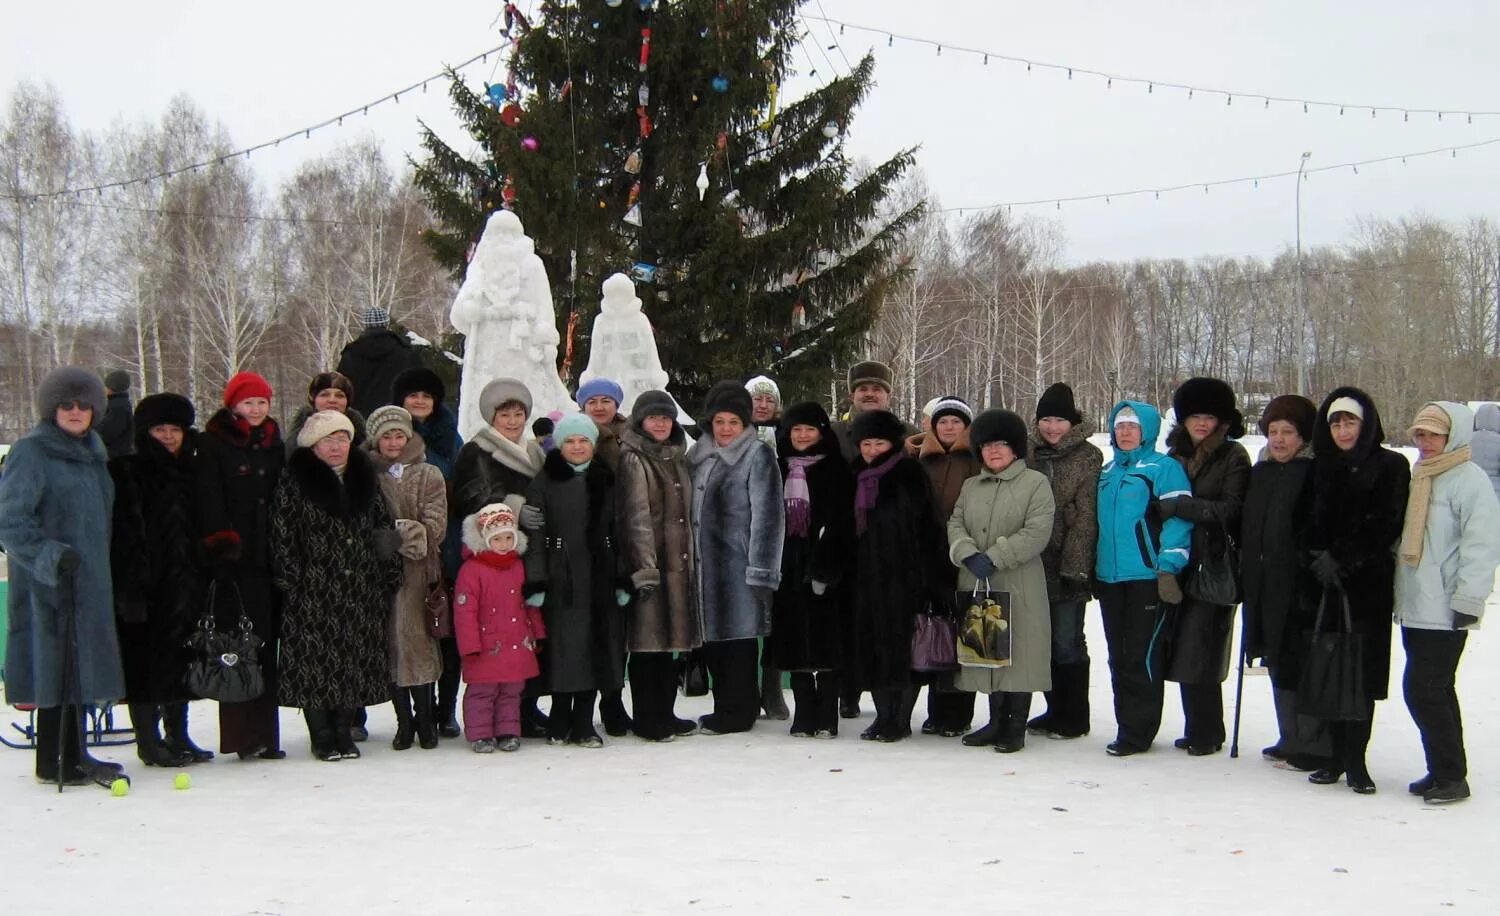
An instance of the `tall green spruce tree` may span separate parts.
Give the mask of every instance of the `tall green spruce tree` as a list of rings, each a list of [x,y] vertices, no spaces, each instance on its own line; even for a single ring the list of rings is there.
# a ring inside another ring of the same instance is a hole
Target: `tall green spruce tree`
[[[886,286],[899,269],[892,254],[918,210],[882,215],[881,205],[914,157],[910,149],[856,176],[842,142],[854,111],[872,86],[872,57],[801,99],[774,104],[774,92],[794,73],[800,0],[579,0],[542,3],[532,22],[506,8],[515,49],[510,80],[477,91],[453,76],[450,98],[479,149],[473,160],[425,129],[426,160],[416,164],[416,179],[445,228],[426,237],[435,257],[461,277],[471,245],[496,207],[509,206],[520,216],[547,269],[565,342],[573,319],[573,378],[587,363],[587,332],[598,309],[601,282],[614,272],[632,273],[675,392],[691,407],[713,382],[769,368],[788,397],[826,392],[829,379],[847,365],[878,313]],[[700,202],[700,172],[708,179]]]

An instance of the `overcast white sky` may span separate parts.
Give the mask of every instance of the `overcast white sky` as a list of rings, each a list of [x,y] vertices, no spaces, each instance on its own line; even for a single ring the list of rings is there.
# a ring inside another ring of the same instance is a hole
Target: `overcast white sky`
[[[1465,119],[1322,112],[1247,99],[1196,97],[1044,72],[896,41],[850,30],[836,38],[851,61],[875,47],[878,85],[851,127],[850,151],[876,160],[907,144],[921,144],[920,161],[944,207],[1108,192],[1295,169],[1303,149],[1317,167],[1500,137],[1500,117]],[[7,95],[18,79],[48,81],[57,87],[75,124],[101,129],[116,119],[155,119],[173,95],[186,92],[244,146],[316,122],[501,42],[491,25],[502,3],[461,0],[263,1],[250,6],[159,0],[26,3],[9,0],[0,47],[0,91]],[[1500,111],[1500,4],[1483,0],[1273,0],[1266,2],[1215,0],[1058,0],[1025,4],[1002,0],[820,0],[828,16],[941,41],[1147,78],[1262,93],[1383,105]],[[1032,209],[1061,221],[1071,260],[1275,253],[1294,238],[1294,184],[1286,179],[1249,186]],[[1315,175],[1303,187],[1303,244],[1336,244],[1349,238],[1358,217],[1500,215],[1500,144],[1481,150]],[[270,181],[282,178],[301,160],[372,132],[393,152],[415,149],[419,115],[461,142],[437,82],[425,96],[408,96],[351,123],[255,156],[257,171]],[[809,57],[826,78],[833,39],[822,23],[810,22]],[[496,71],[493,59],[466,72],[476,84]],[[803,13],[819,14],[819,0],[810,0]],[[582,0],[605,15],[603,0]]]

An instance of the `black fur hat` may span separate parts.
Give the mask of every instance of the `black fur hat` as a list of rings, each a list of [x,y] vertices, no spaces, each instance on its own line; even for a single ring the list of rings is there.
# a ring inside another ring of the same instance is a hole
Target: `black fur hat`
[[[1012,411],[1000,409],[990,409],[982,412],[975,419],[969,430],[971,451],[977,456],[981,456],[984,445],[989,443],[1002,442],[1008,445],[1018,458],[1024,460],[1027,456],[1028,431],[1025,421],[1018,415]]]
[[[785,410],[778,424],[777,437],[777,451],[782,457],[799,454],[793,448],[790,442],[790,432],[793,426],[804,425],[817,428],[821,436],[819,444],[812,447],[808,453],[819,454],[837,450],[838,446],[832,432],[830,418],[821,404],[815,401],[809,401],[795,404]]]
[[[92,409],[94,424],[102,420],[107,404],[107,398],[104,384],[95,373],[78,367],[66,366],[55,369],[42,379],[36,394],[35,403],[39,421],[54,422],[58,407],[76,402]]]
[[[407,396],[416,392],[422,392],[431,396],[435,403],[441,404],[445,399],[446,387],[440,377],[434,372],[424,367],[418,367],[403,371],[395,379],[392,386],[391,403],[396,406],[404,406],[404,401]]]
[[[1237,409],[1235,393],[1225,381],[1209,377],[1195,377],[1184,381],[1175,391],[1173,397],[1173,408],[1178,426],[1184,424],[1187,418],[1195,414],[1208,414],[1217,417],[1226,428],[1226,438],[1237,439],[1246,435],[1242,413]]]
[[[713,418],[716,414],[723,412],[731,413],[740,418],[744,426],[748,427],[752,426],[753,404],[751,396],[741,382],[726,380],[717,383],[711,388],[705,399],[704,410],[700,425],[706,429],[711,427]]]
[[[859,444],[866,439],[882,439],[892,442],[896,449],[903,449],[906,437],[906,430],[903,424],[894,414],[884,410],[868,410],[859,412],[852,421],[850,440],[857,449]]]
[[[196,418],[194,406],[186,397],[173,393],[159,393],[142,398],[137,404],[134,411],[134,424],[137,430],[149,432],[151,428],[165,424],[174,425],[186,431],[194,426]]]

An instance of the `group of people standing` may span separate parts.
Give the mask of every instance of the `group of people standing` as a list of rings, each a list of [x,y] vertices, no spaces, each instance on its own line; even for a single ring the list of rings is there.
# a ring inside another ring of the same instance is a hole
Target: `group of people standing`
[[[976,411],[956,395],[929,401],[918,431],[890,412],[890,370],[868,361],[850,370],[851,415],[836,422],[813,400],[785,406],[772,378],[720,382],[707,393],[694,442],[666,392],[644,392],[623,415],[620,385],[596,378],[578,389],[579,412],[533,424],[531,392],[514,378],[490,381],[477,406],[487,425],[464,444],[437,375],[416,366],[390,376],[388,396],[356,402],[357,384],[339,371],[316,375],[285,442],[271,413],[272,387],[256,373],[236,374],[201,433],[188,399],[167,392],[142,399],[133,411],[134,449],[110,459],[93,428],[106,411],[105,386],[75,367],[54,371],[37,392],[38,426],[14,447],[0,483],[0,540],[11,560],[9,699],[38,706],[36,778],[71,783],[118,779],[118,767],[89,757],[78,728],[81,707],[127,698],[142,762],[175,767],[213,758],[187,735],[188,635],[206,619],[225,629],[248,620],[265,686],[258,698],[219,704],[220,751],[249,759],[283,758],[278,707],[302,709],[315,758],[359,758],[366,706],[394,703],[397,751],[462,735],[476,753],[517,750],[523,738],[600,748],[596,708],[606,734],[656,741],[751,730],[761,713],[789,720],[792,736],[833,739],[869,690],[876,715],[859,737],[889,743],[910,737],[917,691],[929,689],[923,732],[1015,754],[1031,734],[1069,740],[1091,731],[1085,607],[1097,597],[1106,634],[1116,730],[1107,752],[1123,758],[1150,750],[1159,732],[1165,681],[1178,682],[1186,727],[1176,746],[1197,757],[1216,753],[1226,741],[1222,698],[1240,589],[1246,609],[1243,652],[1270,667],[1281,737],[1263,753],[1324,782],[1374,792],[1365,760],[1374,702],[1386,697],[1393,613],[1408,653],[1403,692],[1422,734],[1429,772],[1410,789],[1432,802],[1468,797],[1455,672],[1469,629],[1478,623],[1500,553],[1500,504],[1469,452],[1475,417],[1461,404],[1432,402],[1412,422],[1417,468],[1387,447],[1376,405],[1358,388],[1338,388],[1319,406],[1294,395],[1271,400],[1258,422],[1269,443],[1252,467],[1234,391],[1220,379],[1189,378],[1172,397],[1177,423],[1158,451],[1161,417],[1154,405],[1125,399],[1108,412],[1109,462],[1065,383],[1046,389],[1029,420],[1007,409]],[[937,619],[962,624],[964,595],[1004,593],[1010,652],[1002,664],[914,665],[913,631]],[[1307,715],[1298,698],[1316,636],[1342,619],[1361,637],[1360,709],[1335,720]],[[694,722],[674,712],[680,672],[696,661],[708,669],[714,710]],[[978,692],[987,696],[988,722],[972,729]],[[781,697],[782,672],[789,674],[793,707]],[[1035,692],[1047,709],[1030,717]]]

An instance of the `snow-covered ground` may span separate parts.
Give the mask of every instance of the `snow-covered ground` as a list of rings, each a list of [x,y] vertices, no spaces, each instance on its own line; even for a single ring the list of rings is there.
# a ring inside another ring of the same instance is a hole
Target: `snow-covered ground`
[[[91,786],[58,793],[32,782],[32,753],[0,748],[0,852],[3,913],[300,914],[510,912],[593,913],[916,913],[928,912],[1205,913],[1383,913],[1496,912],[1500,889],[1494,858],[1500,755],[1500,652],[1491,633],[1476,633],[1460,671],[1474,799],[1448,808],[1426,807],[1404,789],[1425,770],[1417,735],[1399,698],[1400,648],[1393,658],[1394,699],[1379,705],[1369,764],[1379,794],[1361,797],[1342,786],[1320,787],[1260,759],[1258,749],[1276,738],[1267,678],[1247,676],[1240,757],[1190,758],[1170,745],[1181,729],[1181,710],[1171,685],[1158,746],[1149,754],[1118,760],[1103,753],[1113,727],[1098,611],[1091,609],[1088,635],[1094,658],[1094,732],[1079,741],[1030,740],[1024,752],[1007,756],[931,736],[887,746],[856,740],[871,710],[833,742],[789,738],[785,723],[762,722],[747,736],[691,737],[666,746],[619,738],[600,750],[552,748],[530,741],[517,754],[474,755],[462,741],[396,753],[387,744],[395,723],[388,707],[373,710],[365,759],[331,764],[312,761],[298,713],[282,711],[287,761],[218,760],[191,769],[193,788],[175,792],[172,771],[139,767],[130,747],[104,754],[131,765],[135,788],[123,799]],[[215,740],[213,705],[194,705],[193,731],[205,746]],[[1234,677],[1224,687],[1226,714],[1233,717]],[[680,701],[679,711],[703,713],[708,702]]]

